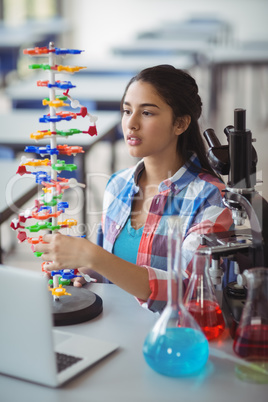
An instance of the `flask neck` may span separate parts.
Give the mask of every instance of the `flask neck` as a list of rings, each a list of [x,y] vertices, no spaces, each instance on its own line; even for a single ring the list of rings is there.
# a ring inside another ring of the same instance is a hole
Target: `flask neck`
[[[178,308],[178,306],[182,304],[182,284],[181,261],[181,248],[182,240],[181,233],[178,226],[174,226],[169,228],[168,237],[168,256],[167,260],[168,264],[167,271],[168,269],[168,285],[167,289],[168,293],[167,301],[167,305],[173,308]]]
[[[168,292],[167,305],[170,306],[175,309],[179,309],[178,308],[181,302],[181,299],[182,285],[180,285],[180,278],[177,271],[175,273],[173,269],[170,273],[169,271],[168,280]]]
[[[195,254],[194,258],[193,269],[187,289],[184,298],[184,303],[188,303],[193,300],[201,305],[205,300],[212,302],[217,303],[217,301],[214,286],[211,280],[209,271],[210,261],[210,254],[205,250],[198,250]]]
[[[267,306],[268,300],[268,269],[266,268],[254,268],[246,271],[247,285],[247,302],[261,302],[266,304]]]

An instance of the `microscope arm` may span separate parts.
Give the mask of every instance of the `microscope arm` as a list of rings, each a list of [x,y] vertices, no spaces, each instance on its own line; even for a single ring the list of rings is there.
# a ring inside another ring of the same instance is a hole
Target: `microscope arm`
[[[250,223],[251,231],[252,235],[253,255],[254,266],[267,266],[268,262],[268,231],[267,227],[268,217],[268,204],[264,198],[260,196],[260,194],[255,191],[243,195],[237,192],[229,191],[227,190],[225,194],[225,198],[227,205],[231,202],[233,202],[238,205],[244,209],[248,217]]]

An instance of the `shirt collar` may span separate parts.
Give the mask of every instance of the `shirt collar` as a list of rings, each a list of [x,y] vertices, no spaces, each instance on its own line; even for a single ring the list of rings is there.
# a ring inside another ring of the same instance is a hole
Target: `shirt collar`
[[[138,185],[138,183],[139,177],[141,173],[144,169],[144,163],[143,159],[141,160],[137,163],[137,164],[134,169],[134,182],[137,187]]]
[[[198,176],[201,166],[200,162],[196,154],[194,152],[188,160],[172,177],[168,178],[159,184],[159,193],[164,191],[169,190],[175,194],[177,194]],[[134,183],[138,188],[138,183],[139,177],[144,168],[144,162],[142,158],[137,164],[134,169],[133,180],[134,178]],[[190,166],[193,166],[194,164],[195,170],[193,167],[191,170]]]

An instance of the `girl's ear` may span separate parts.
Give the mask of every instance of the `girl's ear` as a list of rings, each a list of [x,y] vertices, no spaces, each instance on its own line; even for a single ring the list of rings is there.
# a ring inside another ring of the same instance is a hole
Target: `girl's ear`
[[[191,119],[190,115],[185,115],[178,118],[175,123],[176,132],[174,133],[177,135],[179,135],[186,131],[189,126],[191,122]]]

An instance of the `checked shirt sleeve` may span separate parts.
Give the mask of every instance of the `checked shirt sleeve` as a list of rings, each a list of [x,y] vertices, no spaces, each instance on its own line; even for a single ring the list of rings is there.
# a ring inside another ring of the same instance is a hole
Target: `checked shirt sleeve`
[[[230,210],[223,205],[222,200],[221,190],[225,185],[214,186],[208,185],[208,190],[203,192],[203,200],[189,220],[187,216],[180,216],[184,222],[184,227],[182,251],[182,269],[184,289],[185,289],[192,271],[193,256],[196,250],[201,247],[200,244],[200,235],[203,234],[212,233],[231,230],[230,229],[233,223]],[[140,304],[154,312],[163,310],[166,304],[167,298],[167,272],[165,271],[147,266],[149,278],[149,282],[151,293],[147,301],[138,300]]]

